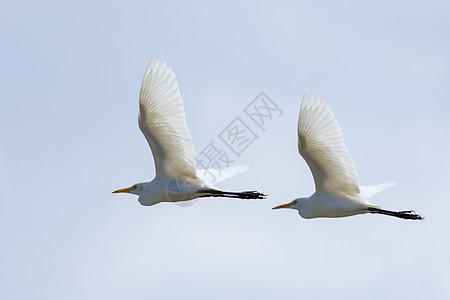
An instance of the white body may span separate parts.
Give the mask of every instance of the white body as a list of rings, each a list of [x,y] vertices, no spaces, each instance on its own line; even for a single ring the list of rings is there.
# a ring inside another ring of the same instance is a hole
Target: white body
[[[142,188],[139,192],[139,198],[138,200],[140,204],[146,206],[150,206],[162,202],[174,202],[191,200],[198,197],[199,195],[197,191],[205,186],[200,182],[196,184],[188,182],[180,182],[173,178],[161,177],[156,177],[150,182],[142,184]]]
[[[362,201],[359,201],[339,196],[332,194],[321,194],[315,193],[310,197],[303,200],[297,200],[297,202],[301,202],[301,209],[299,209],[299,215],[307,219],[321,217],[344,217],[364,213],[367,208],[367,204]]]
[[[351,198],[349,197],[345,197],[331,193],[315,193],[307,198],[300,198],[293,200],[297,202],[292,208],[297,208],[300,216],[306,219],[321,217],[327,217],[331,218],[338,217],[345,217],[359,214],[368,213],[368,207],[379,207],[369,203],[367,199],[391,186],[395,185],[394,181],[371,186],[360,186],[360,194],[355,195]]]

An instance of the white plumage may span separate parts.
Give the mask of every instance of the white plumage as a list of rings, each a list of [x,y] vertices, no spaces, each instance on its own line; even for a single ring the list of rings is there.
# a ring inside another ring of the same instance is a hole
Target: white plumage
[[[345,145],[341,129],[329,106],[318,98],[309,97],[305,95],[301,105],[298,126],[298,150],[307,163],[314,178],[316,191],[311,197],[303,198],[298,198],[289,203],[274,207],[274,209],[285,208],[290,208],[298,210],[300,215],[305,218],[330,217],[342,217],[366,213],[375,213],[389,215],[407,219],[423,219],[413,211],[402,211],[398,212],[385,210],[367,202],[369,198],[395,184],[391,182],[370,186],[360,187],[354,163]]]
[[[301,107],[298,125],[298,149],[310,168],[314,178],[316,187],[316,191],[320,193],[329,192],[344,196],[351,196],[359,193],[359,182],[354,163],[344,143],[342,132],[338,123],[326,102],[316,98],[311,97],[307,98],[305,96]]]
[[[201,183],[197,179],[196,173],[195,152],[191,137],[186,123],[182,97],[181,97],[175,75],[165,63],[161,64],[159,60],[152,59],[147,67],[140,91],[138,124],[141,130],[148,142],[152,151],[155,163],[156,176],[163,177],[172,177],[176,176],[180,179],[185,179]]]

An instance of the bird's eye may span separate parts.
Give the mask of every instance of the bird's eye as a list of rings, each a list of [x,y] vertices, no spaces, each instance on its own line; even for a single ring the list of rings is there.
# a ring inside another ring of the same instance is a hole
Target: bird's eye
[[[133,190],[137,189],[137,186],[135,185],[133,186],[132,187]]]

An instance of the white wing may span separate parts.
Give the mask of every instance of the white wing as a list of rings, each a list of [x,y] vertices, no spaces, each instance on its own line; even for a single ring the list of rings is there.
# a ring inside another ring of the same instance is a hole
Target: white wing
[[[307,163],[310,168],[313,175],[317,192],[327,192],[349,197],[359,193],[359,182],[354,163],[344,143],[343,136],[339,125],[329,106],[318,98],[314,99],[311,95],[309,98],[305,95],[303,99],[300,111],[298,127],[298,148],[300,153]]]
[[[368,199],[383,191],[388,188],[396,185],[396,182],[390,181],[383,181],[385,182],[380,182],[380,183],[376,185],[364,186],[360,186],[361,194],[367,199]]]
[[[156,172],[156,176],[176,177],[180,180],[192,179],[196,179],[195,160],[195,152],[185,119],[185,115],[183,105],[183,101],[179,91],[175,75],[166,64],[152,58],[147,68],[141,87],[139,105],[140,109],[139,116],[139,126],[150,146],[154,157]]]
[[[207,186],[212,187],[226,180],[227,179],[239,174],[245,172],[249,169],[250,165],[240,165],[238,166],[234,166],[226,168],[214,169],[207,169],[197,170],[197,175]]]

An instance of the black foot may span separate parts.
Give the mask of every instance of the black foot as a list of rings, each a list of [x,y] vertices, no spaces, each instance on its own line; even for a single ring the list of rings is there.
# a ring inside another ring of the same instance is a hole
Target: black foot
[[[266,195],[262,193],[260,193],[256,191],[245,191],[240,193],[239,194],[239,198],[244,199],[265,199]]]
[[[411,219],[422,220],[425,218],[420,215],[418,215],[415,211],[411,210],[407,210],[409,211],[399,211],[400,217],[406,219]]]

